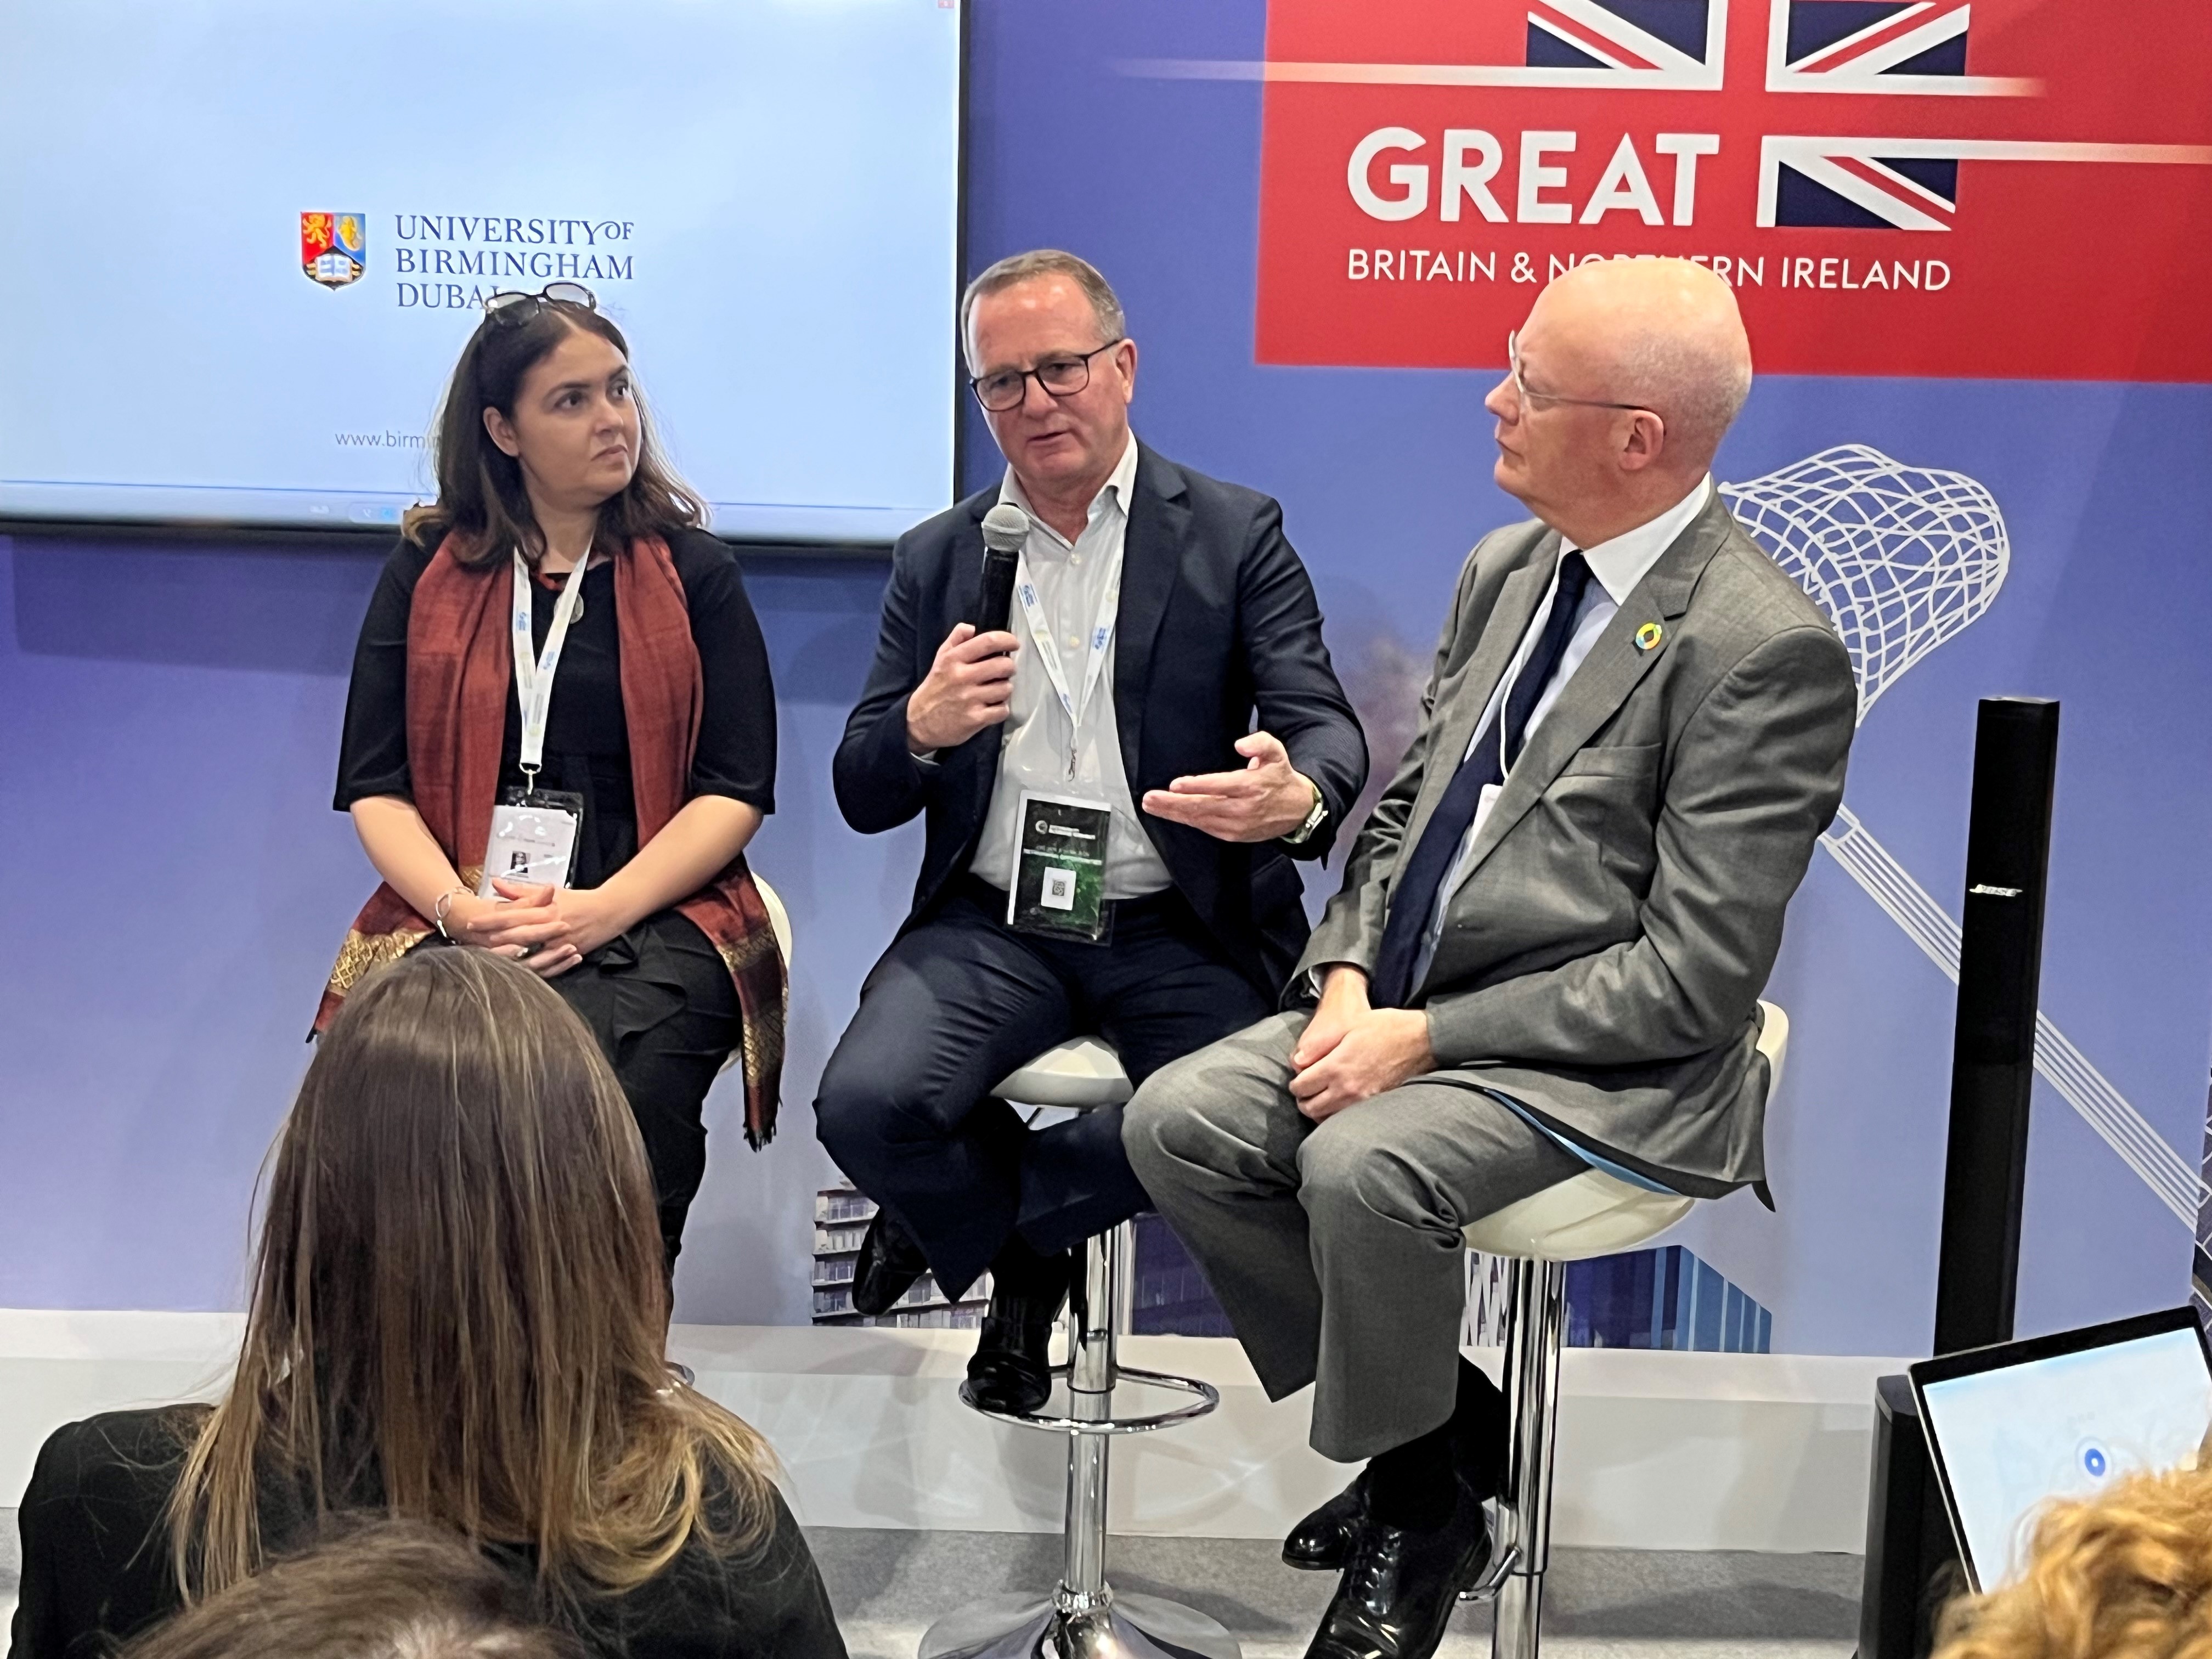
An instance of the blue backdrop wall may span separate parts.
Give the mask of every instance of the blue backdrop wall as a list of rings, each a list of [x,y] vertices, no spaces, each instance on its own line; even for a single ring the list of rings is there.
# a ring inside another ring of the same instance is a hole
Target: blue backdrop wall
[[[0,1306],[200,1308],[236,1305],[255,1171],[307,1055],[301,1038],[331,951],[370,879],[346,821],[328,808],[344,672],[376,554],[17,537],[0,551]],[[1889,689],[1860,731],[1847,803],[1892,855],[1956,914],[1974,699],[2003,690],[2065,702],[2044,1007],[2143,1121],[2193,1167],[2203,1127],[2212,959],[2212,883],[2198,849],[2212,770],[2206,710],[2212,392],[2197,386],[1766,378],[1717,469],[1740,483],[1843,443],[1979,480],[2010,527],[2010,574],[1989,612]],[[1482,373],[1259,368],[1253,352],[1261,90],[1253,82],[1158,78],[1147,64],[1261,57],[1262,1],[980,0],[971,15],[970,264],[1039,244],[1083,251],[1120,286],[1142,352],[1136,420],[1146,440],[1182,461],[1276,494],[1321,592],[1334,650],[1381,747],[1397,741],[1465,549],[1518,509],[1492,488]],[[1681,1240],[1772,1311],[1778,1350],[1906,1354],[1928,1341],[1948,1069],[1949,984],[1929,959],[1826,852],[1799,896],[1772,993],[1796,1017],[1792,1068],[1770,1132],[1778,1214],[1740,1194],[1688,1223]],[[799,933],[785,1133],[763,1155],[744,1151],[726,1088],[710,1103],[711,1164],[679,1274],[679,1318],[777,1322],[805,1319],[812,1192],[834,1175],[813,1142],[806,1102],[866,969],[903,909],[917,840],[852,836],[830,804],[827,761],[870,649],[884,566],[822,558],[749,562],[781,696],[780,804],[756,860],[787,897]],[[2186,1292],[2190,1229],[2057,1093],[2038,1085],[2020,1324],[2033,1331],[2179,1301]],[[995,474],[987,435],[970,428],[970,484]],[[680,342],[637,341],[644,381]]]

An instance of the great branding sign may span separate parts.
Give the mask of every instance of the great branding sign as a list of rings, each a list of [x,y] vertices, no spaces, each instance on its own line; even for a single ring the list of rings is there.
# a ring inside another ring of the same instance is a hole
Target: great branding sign
[[[2196,0],[2139,0],[2121,19],[2085,0],[1413,0],[1352,8],[1335,0],[1270,0],[1265,91],[1258,347],[1263,362],[1492,367],[1539,285],[1586,259],[1673,255],[1708,264],[1738,288],[1765,369],[1777,373],[2212,380],[2212,312],[2193,296],[2185,240],[2212,219],[2212,39]]]

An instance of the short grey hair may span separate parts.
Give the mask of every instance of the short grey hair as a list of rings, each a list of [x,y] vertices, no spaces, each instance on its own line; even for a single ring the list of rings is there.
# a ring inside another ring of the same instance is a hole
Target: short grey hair
[[[1107,342],[1126,337],[1127,325],[1125,312],[1111,285],[1092,264],[1073,253],[1055,249],[1037,249],[1012,255],[995,262],[970,281],[962,297],[958,321],[963,348],[973,364],[970,328],[975,305],[981,298],[1025,281],[1052,275],[1066,276],[1085,294]]]
[[[1661,414],[1671,434],[1710,458],[1747,402],[1753,375],[1747,356],[1720,349],[1720,343],[1651,332],[1630,342],[1622,351],[1621,367],[1629,392]]]

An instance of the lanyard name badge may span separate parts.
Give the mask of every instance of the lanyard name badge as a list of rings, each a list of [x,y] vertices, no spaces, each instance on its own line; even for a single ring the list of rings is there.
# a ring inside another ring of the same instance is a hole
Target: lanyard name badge
[[[1019,797],[1019,830],[1006,921],[1015,930],[1095,944],[1105,940],[1110,921],[1103,899],[1111,806],[1103,799],[1081,793],[1024,790]],[[1088,638],[1079,687],[1072,684],[1024,556],[1018,563],[1016,592],[1038,660],[1067,718],[1070,732],[1062,782],[1073,784],[1080,765],[1081,720],[1103,675],[1115,623],[1120,571],[1110,572]]]
[[[541,766],[556,672],[568,629],[581,605],[580,584],[589,562],[588,554],[572,569],[559,597],[542,655],[534,644],[532,580],[528,565],[518,550],[514,556],[511,650],[520,718],[520,769],[526,780],[522,787],[507,786],[495,804],[478,896],[495,897],[494,879],[564,887],[568,884],[584,806],[580,793],[538,789],[535,782]]]

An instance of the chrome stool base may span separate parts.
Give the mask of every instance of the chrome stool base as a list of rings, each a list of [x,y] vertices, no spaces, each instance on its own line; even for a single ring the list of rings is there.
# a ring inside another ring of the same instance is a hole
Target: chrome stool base
[[[1117,1595],[1107,1581],[1105,1560],[1110,1447],[1115,1437],[1180,1425],[1217,1409],[1219,1391],[1203,1381],[1121,1366],[1115,1347],[1133,1304],[1133,1226],[1127,1221],[1082,1243],[1067,1309],[1068,1360],[1052,1369],[1053,1387],[1038,1410],[1019,1413],[982,1412],[1001,1422],[1065,1436],[1067,1457],[1060,1580],[1049,1596],[1008,1593],[974,1601],[931,1625],[920,1643],[917,1659],[1240,1659],[1239,1644],[1221,1624],[1187,1606],[1147,1595]],[[993,1092],[1006,1102],[1083,1109],[1127,1101],[1132,1090],[1112,1049],[1095,1037],[1059,1045],[1004,1079]],[[1115,1389],[1127,1383],[1186,1398],[1164,1408],[1115,1413]],[[963,1384],[963,1400],[976,1408]]]
[[[1015,1594],[983,1598],[939,1620],[923,1635],[917,1659],[1239,1659],[1239,1644],[1222,1625],[1193,1608],[1163,1598],[1109,1592],[1100,1603],[1084,1608],[1063,1608],[1059,1602]]]

